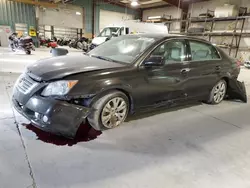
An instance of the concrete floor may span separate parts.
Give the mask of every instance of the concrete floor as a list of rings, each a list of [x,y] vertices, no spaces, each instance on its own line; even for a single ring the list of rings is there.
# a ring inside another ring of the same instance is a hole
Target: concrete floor
[[[163,188],[167,187],[176,188],[246,188],[250,187],[250,136],[250,105],[239,102],[226,101],[216,106],[201,104],[168,110],[163,110],[149,114],[142,114],[134,116],[122,126],[113,130],[105,131],[100,135],[92,130],[92,133],[86,134],[87,127],[83,129],[83,139],[79,139],[74,142],[44,133],[30,126],[28,121],[12,110],[10,99],[13,84],[19,73],[0,73],[0,188],[29,188],[33,187],[40,188],[126,188]],[[250,71],[243,68],[239,79],[246,82],[248,93],[250,92]],[[9,54],[0,48],[1,60],[10,58],[15,54]],[[25,61],[26,56],[16,58]],[[35,52],[43,54],[50,56],[45,52]],[[1,64],[12,63],[6,61]]]
[[[51,57],[50,48],[43,47],[43,48],[36,49],[36,51],[32,51],[31,54],[32,55],[27,55],[23,52],[21,51],[17,52],[13,52],[8,48],[0,47],[0,72],[13,72],[18,73],[22,72],[27,65],[36,61],[42,58],[44,58]],[[70,53],[67,55],[75,55],[82,54],[82,51],[67,47],[61,47],[68,49]]]

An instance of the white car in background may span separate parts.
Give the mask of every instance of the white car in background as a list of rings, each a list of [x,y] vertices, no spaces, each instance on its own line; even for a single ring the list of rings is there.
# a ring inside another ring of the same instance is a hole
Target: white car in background
[[[161,23],[151,23],[141,22],[137,20],[127,20],[123,21],[119,22],[121,23],[116,23],[109,25],[102,30],[99,35],[95,37],[89,47],[89,50],[91,50],[97,46],[109,40],[113,37],[117,37],[117,36],[130,34],[143,33],[157,33],[168,34],[168,27],[165,25]]]
[[[246,68],[250,68],[250,61],[246,61],[244,64],[244,65]]]

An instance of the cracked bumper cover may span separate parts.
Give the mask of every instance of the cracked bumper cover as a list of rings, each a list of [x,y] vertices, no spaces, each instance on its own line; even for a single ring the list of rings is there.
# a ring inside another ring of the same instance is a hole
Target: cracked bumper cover
[[[71,138],[74,138],[79,127],[81,123],[85,121],[86,117],[90,114],[90,109],[85,107],[72,104],[67,102],[54,99],[50,98],[46,98],[39,96],[35,96],[31,97],[25,105],[22,105],[13,95],[12,101],[14,106],[17,111],[29,120],[30,120],[33,125],[38,128],[45,131]],[[42,119],[43,115],[48,117],[48,120],[46,124]],[[39,113],[39,117],[35,116],[35,112]]]
[[[245,86],[244,82],[241,82],[235,79],[229,79],[228,85],[228,89],[227,93],[228,93],[230,99],[238,99],[246,103],[247,103],[247,95]]]

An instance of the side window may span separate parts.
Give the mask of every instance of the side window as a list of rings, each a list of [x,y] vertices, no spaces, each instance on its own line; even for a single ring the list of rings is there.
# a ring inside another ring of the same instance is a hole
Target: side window
[[[120,31],[119,35],[124,35],[124,27],[122,27],[121,29],[120,27]]]
[[[221,59],[217,51],[214,46],[213,46],[209,44],[203,43],[201,42],[191,41],[189,42],[190,44],[192,59],[194,61],[211,60]]]
[[[125,30],[126,30],[126,34],[129,34],[129,28],[126,27]]]
[[[152,56],[161,56],[164,58],[165,64],[177,63],[180,62],[180,63],[184,61],[186,57],[186,53],[185,44],[183,41],[170,41],[161,45],[155,49],[151,55]]]

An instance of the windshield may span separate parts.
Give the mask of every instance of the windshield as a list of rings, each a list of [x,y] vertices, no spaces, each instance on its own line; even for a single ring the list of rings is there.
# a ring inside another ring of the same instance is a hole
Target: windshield
[[[126,36],[122,36],[115,38],[111,39],[111,40],[106,42],[95,48],[88,53],[91,56],[111,61],[126,63],[131,63],[148,47],[156,40],[153,38],[145,37],[133,35],[124,35]]]
[[[117,27],[106,27],[108,28],[104,28],[100,34],[99,33],[98,37],[111,37],[113,32],[115,33],[121,28]]]

